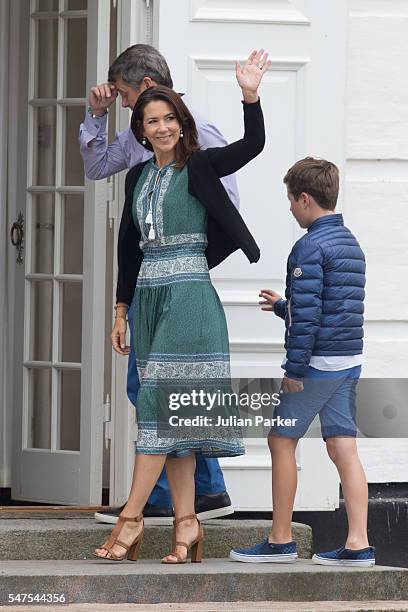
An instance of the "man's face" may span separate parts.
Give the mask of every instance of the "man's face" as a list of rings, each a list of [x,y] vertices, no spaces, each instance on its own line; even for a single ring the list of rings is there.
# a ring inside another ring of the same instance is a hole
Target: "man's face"
[[[121,96],[121,103],[123,108],[128,108],[133,109],[140,95],[147,87],[145,83],[146,82],[142,82],[140,88],[136,89],[127,83],[125,83],[121,77],[118,77],[115,82],[115,86],[117,90]]]

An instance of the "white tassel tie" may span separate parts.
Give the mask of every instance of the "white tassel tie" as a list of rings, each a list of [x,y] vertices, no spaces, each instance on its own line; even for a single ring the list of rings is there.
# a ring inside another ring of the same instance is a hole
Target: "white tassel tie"
[[[156,236],[156,232],[155,232],[153,224],[153,220],[151,204],[151,200],[154,192],[161,179],[161,173],[159,169],[156,177],[152,192],[149,195],[149,209],[147,215],[145,219],[145,224],[150,225],[150,229],[148,235],[148,241],[155,240]]]
[[[153,240],[156,238],[156,234],[153,225],[152,211],[150,208],[145,219],[145,223],[146,225],[150,225],[150,228],[148,236],[148,241]]]

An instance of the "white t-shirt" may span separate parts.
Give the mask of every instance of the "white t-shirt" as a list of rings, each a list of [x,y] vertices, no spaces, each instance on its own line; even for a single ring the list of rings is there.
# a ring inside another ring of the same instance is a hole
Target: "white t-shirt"
[[[339,371],[362,365],[363,361],[363,357],[362,353],[357,355],[339,356],[318,356],[312,355],[309,365],[316,369],[324,371]],[[282,363],[283,367],[287,361],[286,356]]]
[[[357,355],[337,356],[316,356],[312,355],[310,362],[310,366],[316,369],[326,371],[338,371],[343,370],[362,365],[363,361],[363,357],[362,353]]]

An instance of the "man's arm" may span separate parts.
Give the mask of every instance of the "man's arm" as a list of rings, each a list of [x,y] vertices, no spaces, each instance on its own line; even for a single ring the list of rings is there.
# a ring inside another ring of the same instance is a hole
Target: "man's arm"
[[[107,114],[100,117],[92,117],[88,111],[82,124],[81,122],[79,136],[80,150],[82,157],[86,176],[90,179],[95,180],[101,179],[115,174],[127,168],[129,161],[129,157],[123,147],[118,133],[112,143],[108,145],[107,138]]]
[[[202,149],[206,149],[216,147],[222,147],[227,146],[228,142],[219,130],[212,123],[203,121],[195,117],[199,139],[199,143]],[[239,209],[240,203],[238,188],[235,173],[222,178],[221,181],[230,199],[236,208]]]
[[[86,113],[84,121],[80,126],[79,142],[86,176],[93,180],[109,177],[146,159],[152,155],[139,144],[129,128],[116,134],[115,138],[109,145],[107,139],[107,113],[110,106],[115,103],[118,93],[116,87],[110,83],[102,83],[91,88],[88,99],[91,111]]]
[[[315,342],[316,336],[321,326],[323,278],[323,256],[320,248],[310,240],[306,239],[301,241],[295,249],[293,255],[296,265],[291,271],[291,291],[290,300],[287,306],[289,319],[286,344],[287,352],[287,360],[284,366],[287,377],[297,379],[304,377],[308,369]]]

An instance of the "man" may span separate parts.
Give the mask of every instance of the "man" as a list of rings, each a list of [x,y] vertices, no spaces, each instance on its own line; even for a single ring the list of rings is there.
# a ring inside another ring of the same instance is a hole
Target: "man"
[[[173,88],[170,71],[164,58],[155,48],[148,45],[139,44],[128,48],[109,67],[108,82],[91,88],[89,99],[90,106],[80,127],[80,148],[87,177],[94,180],[105,178],[148,159],[152,154],[138,143],[130,128],[116,134],[115,139],[108,145],[106,127],[108,109],[120,94],[123,107],[132,109],[141,93],[146,89],[159,84]],[[233,513],[233,509],[217,459],[207,459],[197,454],[195,475],[196,491],[195,510],[200,520],[220,517]],[[144,516],[152,523],[170,524],[172,518],[172,504],[165,472],[163,471],[144,509]],[[203,149],[228,144],[214,125],[204,121],[193,112],[198,132],[199,142]],[[128,365],[128,397],[135,406],[139,384],[134,353],[131,346]],[[221,179],[229,197],[236,207],[239,208],[239,199],[235,177],[231,176]],[[99,522],[116,523],[123,506],[110,512],[95,513],[95,517]],[[129,319],[130,331],[134,327]]]

